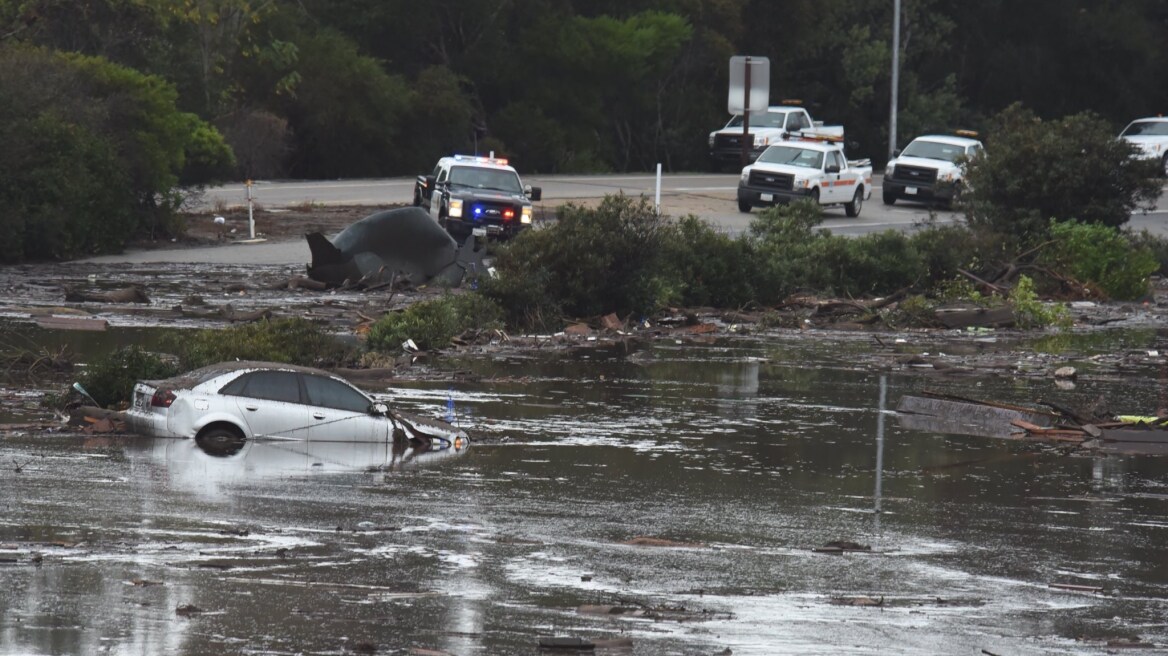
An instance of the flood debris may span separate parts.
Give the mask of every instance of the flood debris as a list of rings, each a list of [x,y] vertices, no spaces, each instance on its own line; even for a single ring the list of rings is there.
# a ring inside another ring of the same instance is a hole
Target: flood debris
[[[872,549],[870,545],[865,545],[851,541],[839,540],[837,541],[830,541],[819,547],[813,548],[812,551],[818,553],[828,553],[837,554],[857,552],[866,553],[872,553]]]
[[[203,609],[191,604],[187,604],[176,607],[175,614],[182,617],[192,617],[206,612]]]
[[[1104,589],[1102,586],[1093,586],[1073,584],[1054,583],[1050,583],[1048,587],[1061,590],[1080,592],[1086,592],[1095,594],[1099,594],[1103,593]]]
[[[452,286],[459,285],[468,270],[487,270],[483,265],[484,250],[476,250],[476,241],[472,234],[461,246],[426,212],[414,206],[378,212],[353,223],[330,240],[318,231],[306,235],[312,258],[307,270],[308,277],[332,287],[338,287],[354,281],[364,281],[368,284],[391,282],[403,278],[416,287],[431,281]]]
[[[40,328],[52,330],[65,330],[78,331],[101,332],[107,330],[109,326],[108,321],[100,318],[72,316],[50,316],[35,317],[35,322]]]
[[[1168,416],[1114,416],[1097,410],[1088,412],[1069,408],[1055,402],[1040,400],[1036,404],[1049,407],[1052,411],[924,391],[922,396],[905,395],[898,403],[897,410],[900,425],[906,429],[997,438],[1064,444],[1081,450],[1150,455],[1168,455]]]
[[[150,298],[140,287],[133,285],[121,289],[102,292],[85,292],[70,288],[65,288],[65,302],[84,302],[124,304],[128,303],[151,304]]]
[[[634,546],[669,547],[670,548],[704,548],[709,546],[703,543],[686,542],[654,537],[644,536],[638,536],[624,542],[623,544]]]

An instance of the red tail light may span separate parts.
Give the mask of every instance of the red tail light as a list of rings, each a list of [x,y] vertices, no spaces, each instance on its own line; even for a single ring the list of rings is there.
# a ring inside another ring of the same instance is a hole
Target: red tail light
[[[169,408],[176,399],[175,394],[169,390],[157,390],[151,398],[151,406]]]
[[[515,213],[513,209],[506,209],[503,213],[504,220],[509,221],[515,218]]]

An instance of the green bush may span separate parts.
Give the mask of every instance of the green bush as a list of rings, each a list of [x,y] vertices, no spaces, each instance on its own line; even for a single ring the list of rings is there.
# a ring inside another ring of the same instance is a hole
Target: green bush
[[[1114,229],[1103,225],[1072,222],[1056,222],[1051,225],[1050,232],[1053,243],[1042,252],[1041,261],[1056,270],[1068,274],[1080,282],[1096,283],[1109,297],[1120,300],[1133,300],[1148,294],[1148,277],[1159,269],[1160,263],[1152,250],[1135,246],[1128,237]]]
[[[301,317],[263,321],[226,328],[199,330],[169,337],[165,343],[167,349],[178,355],[185,369],[193,369],[223,361],[242,360],[268,361],[309,366],[332,367],[348,361],[354,357],[353,349],[347,347],[317,324]]]
[[[967,179],[970,188],[964,197],[968,221],[973,225],[985,225],[998,232],[1028,236],[1035,241],[1044,239],[1052,218],[1058,221],[1076,220],[1116,227],[1127,222],[1133,209],[1153,203],[1160,193],[1159,183],[1151,177],[1152,169],[1148,162],[1131,157],[1132,147],[1116,137],[1107,122],[1090,113],[1081,113],[1054,121],[1043,121],[1018,103],[1006,109],[988,123],[996,128],[987,137],[988,154],[970,161]]]
[[[666,234],[663,256],[665,263],[664,269],[667,292],[663,302],[685,306],[742,307],[756,300],[753,282],[756,255],[752,242],[746,239],[732,237],[718,230],[703,220],[691,215],[680,218]]]
[[[849,239],[840,237],[836,244],[843,244],[844,248],[833,248],[828,251],[839,259],[832,263],[833,277],[828,288],[846,296],[882,295],[919,284],[926,277],[927,267],[908,236],[895,230],[888,230]]]
[[[452,338],[470,329],[487,329],[503,327],[504,312],[496,302],[478,293],[468,292],[415,303],[400,312],[387,313],[373,325],[368,336],[367,344],[370,349],[395,353],[407,339],[412,339],[419,349],[427,350],[447,347]]]
[[[577,317],[601,315],[613,312],[623,316],[647,314],[656,309],[666,295],[668,283],[662,270],[669,223],[643,198],[637,200],[621,195],[606,197],[596,209],[568,205],[560,208],[558,220],[546,229],[526,231],[500,252],[495,264],[500,281],[486,286],[487,294],[501,303],[508,317],[524,316],[531,308],[520,304],[533,303],[541,310],[557,305],[566,314]]]
[[[178,370],[175,364],[164,360],[156,354],[145,351],[135,346],[118,349],[108,355],[88,364],[80,377],[80,382],[85,389],[101,407],[109,408],[128,403],[132,400],[133,389],[136,381],[168,378],[177,374]]]
[[[1153,273],[1158,274],[1162,276],[1168,274],[1168,239],[1151,233],[1145,229],[1137,233],[1127,235],[1134,249],[1151,251],[1158,264],[1158,268]]]
[[[821,291],[825,282],[833,278],[830,267],[823,256],[831,247],[828,242],[846,239],[842,237],[833,237],[829,231],[817,228],[822,221],[822,210],[818,204],[806,200],[767,209],[751,222],[750,235],[757,253],[755,281],[754,285],[760,304],[774,305],[798,290]]]
[[[1037,296],[1033,280],[1027,276],[1021,275],[1009,293],[1008,300],[1013,309],[1016,324],[1021,328],[1042,328],[1053,325],[1063,328],[1069,328],[1072,322],[1069,312],[1065,305],[1044,303]]]

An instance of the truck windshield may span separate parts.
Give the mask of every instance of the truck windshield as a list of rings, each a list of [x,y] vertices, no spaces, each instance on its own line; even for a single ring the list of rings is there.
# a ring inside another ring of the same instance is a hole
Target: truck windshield
[[[785,126],[786,112],[760,112],[750,114],[750,124],[751,128],[781,128]],[[743,125],[743,115],[735,115],[724,128],[741,128]]]
[[[1125,137],[1136,136],[1168,136],[1168,121],[1142,121],[1130,124],[1124,131],[1121,136]]]
[[[931,141],[915,140],[907,146],[900,156],[940,160],[954,162],[966,152],[963,146]]]
[[[757,161],[763,163],[782,164],[807,168],[822,169],[824,152],[790,146],[775,145],[770,147],[760,155]]]
[[[518,175],[510,170],[467,166],[456,166],[451,169],[449,181],[452,186],[462,186],[493,190],[509,193],[518,194],[524,193]]]

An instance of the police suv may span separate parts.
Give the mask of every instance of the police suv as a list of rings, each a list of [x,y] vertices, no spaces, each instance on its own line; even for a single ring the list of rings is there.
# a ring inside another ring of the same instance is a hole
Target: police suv
[[[503,158],[458,155],[440,158],[431,174],[416,177],[413,205],[425,208],[456,240],[461,240],[472,234],[481,237],[509,238],[532,224],[533,202],[541,199],[541,188],[523,184],[517,172]]]

